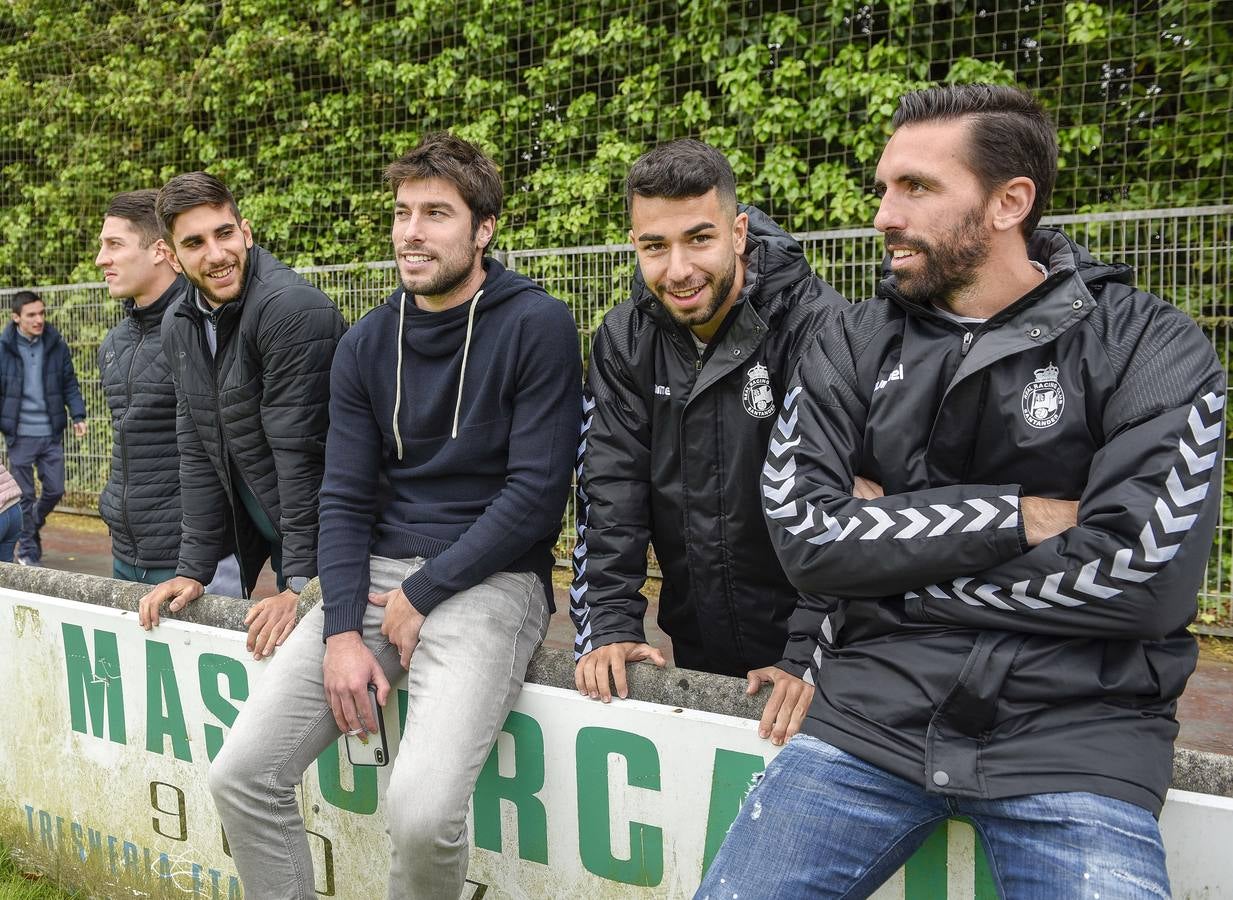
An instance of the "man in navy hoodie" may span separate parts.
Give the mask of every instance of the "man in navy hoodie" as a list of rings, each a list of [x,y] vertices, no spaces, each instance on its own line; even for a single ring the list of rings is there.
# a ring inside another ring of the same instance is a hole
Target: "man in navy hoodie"
[[[240,715],[210,774],[210,784],[247,894],[264,898],[314,896],[310,852],[294,791],[305,769],[342,732],[366,734],[377,729],[367,694],[371,683],[382,706],[390,695],[390,679],[409,668],[406,726],[389,782],[387,814],[392,846],[389,897],[458,897],[469,861],[465,815],[479,772],[518,694],[530,657],[543,638],[552,608],[550,571],[567,495],[581,413],[581,367],[576,326],[567,308],[534,283],[485,257],[503,197],[496,166],[473,146],[448,134],[433,134],[385,171],[395,195],[392,237],[402,286],[344,335],[333,362],[325,474],[321,491],[319,569],[324,600],[294,631]]]

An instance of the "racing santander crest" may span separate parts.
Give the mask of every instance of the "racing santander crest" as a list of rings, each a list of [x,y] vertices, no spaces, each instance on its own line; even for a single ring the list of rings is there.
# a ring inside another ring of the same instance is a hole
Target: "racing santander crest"
[[[772,394],[769,376],[769,371],[765,365],[758,363],[747,371],[747,382],[743,391],[743,405],[747,412],[755,418],[767,418],[776,412],[775,402]]]
[[[1022,411],[1027,424],[1034,428],[1041,429],[1052,426],[1060,419],[1065,403],[1064,393],[1058,379],[1059,369],[1051,363],[1044,368],[1034,370],[1035,380],[1025,387],[1021,398]]]

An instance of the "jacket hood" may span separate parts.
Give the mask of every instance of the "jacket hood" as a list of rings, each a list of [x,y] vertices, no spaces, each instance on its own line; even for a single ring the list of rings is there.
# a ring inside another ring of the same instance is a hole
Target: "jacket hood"
[[[746,267],[746,284],[738,303],[747,300],[759,308],[772,304],[789,286],[812,273],[812,269],[799,243],[755,206],[739,204],[738,211],[747,214],[749,221],[746,252],[744,256]],[[640,266],[636,266],[632,281],[631,295],[638,306],[645,309],[658,308],[662,310],[662,306],[646,284]]]
[[[0,341],[10,348],[13,352],[17,352],[16,343],[19,331],[15,322],[11,321],[0,337]],[[45,351],[49,349],[62,340],[60,333],[51,324],[45,324],[43,335]]]
[[[395,310],[399,318],[397,359],[394,374],[396,388],[392,423],[398,458],[402,460],[403,448],[399,419],[402,391],[403,348],[408,347],[419,356],[430,358],[452,357],[462,347],[455,411],[451,437],[457,437],[469,350],[473,333],[483,315],[515,296],[528,291],[544,294],[543,289],[526,277],[508,270],[496,260],[486,257],[481,260],[485,273],[484,283],[471,300],[445,311],[433,312],[419,309],[404,288],[398,288],[384,302]]]
[[[403,305],[404,289],[400,287],[387,296],[384,302],[402,315],[402,331],[404,343],[417,354],[427,357],[445,357],[454,354],[465,343],[468,330],[468,320],[472,320],[472,329],[479,327],[485,313],[505,302],[510,298],[528,290],[543,294],[543,289],[526,277],[508,270],[494,259],[485,257],[482,261],[486,277],[475,299],[441,312],[426,311],[417,307],[410,296]]]

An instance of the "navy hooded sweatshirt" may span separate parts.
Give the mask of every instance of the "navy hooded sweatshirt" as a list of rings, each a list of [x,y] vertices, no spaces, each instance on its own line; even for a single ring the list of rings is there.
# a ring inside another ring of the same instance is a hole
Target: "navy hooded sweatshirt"
[[[553,609],[550,571],[569,488],[581,420],[581,364],[577,328],[567,307],[527,278],[485,258],[486,278],[477,298],[440,313],[420,310],[401,287],[348,331],[338,345],[331,372],[330,420],[320,504],[319,572],[324,601],[324,636],[361,629],[369,588],[369,554],[399,559],[424,556],[429,561],[401,584],[415,609],[427,615],[438,603],[500,571],[533,572],[540,576]]]

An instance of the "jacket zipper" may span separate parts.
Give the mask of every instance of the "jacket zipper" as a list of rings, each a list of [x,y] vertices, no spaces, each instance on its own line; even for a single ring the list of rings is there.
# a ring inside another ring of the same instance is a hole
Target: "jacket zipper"
[[[131,326],[137,329],[138,339],[130,359],[130,366],[126,379],[126,404],[120,430],[121,442],[122,468],[124,476],[124,485],[122,495],[122,505],[125,528],[130,540],[135,560],[139,558],[137,539],[129,515],[129,500],[130,474],[127,433],[124,427],[131,411],[133,398],[132,380],[135,363],[145,337],[145,332],[134,320],[130,319]]]
[[[972,345],[974,337],[974,332],[970,330],[965,330],[962,342],[961,351],[961,356],[966,356]]]

